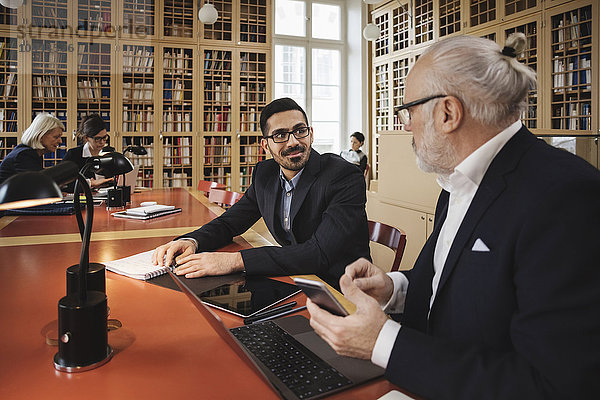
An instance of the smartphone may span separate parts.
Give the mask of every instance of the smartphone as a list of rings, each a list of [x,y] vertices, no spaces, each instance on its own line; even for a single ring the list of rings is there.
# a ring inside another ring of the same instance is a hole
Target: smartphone
[[[295,284],[315,303],[324,309],[335,315],[342,316],[346,316],[350,314],[346,310],[327,288],[323,282],[310,280],[301,278],[294,278]]]

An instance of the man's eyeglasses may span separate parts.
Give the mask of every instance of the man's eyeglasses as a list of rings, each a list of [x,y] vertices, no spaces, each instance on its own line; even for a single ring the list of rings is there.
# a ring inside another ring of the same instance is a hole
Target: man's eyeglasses
[[[269,136],[264,137],[267,139],[271,138],[275,143],[284,143],[288,141],[291,133],[297,139],[301,139],[307,137],[310,133],[310,126],[303,126],[294,129],[290,131],[279,131]]]
[[[411,117],[409,109],[412,107],[423,104],[432,100],[438,98],[446,97],[447,95],[438,94],[440,95],[435,95],[416,100],[405,104],[395,108],[395,112],[399,117],[401,123],[405,125],[409,123],[411,119]]]
[[[109,136],[107,133],[107,135],[99,137],[93,137],[93,140],[97,143],[105,142],[109,140]]]

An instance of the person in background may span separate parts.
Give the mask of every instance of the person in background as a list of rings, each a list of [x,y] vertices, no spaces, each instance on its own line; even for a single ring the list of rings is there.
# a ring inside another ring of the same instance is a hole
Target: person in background
[[[106,130],[105,123],[98,114],[90,114],[83,118],[80,124],[77,134],[79,143],[84,143],[76,147],[68,150],[62,161],[71,161],[76,163],[81,170],[89,158],[99,156],[109,140],[109,136]],[[89,170],[85,175],[91,188],[97,188],[109,183],[114,182],[114,179],[110,179],[95,175],[93,171]],[[70,188],[74,187],[71,184]]]
[[[340,354],[364,358],[386,369],[386,379],[423,399],[600,399],[600,207],[600,172],[581,158],[546,144],[525,128],[519,118],[527,108],[528,92],[535,87],[535,72],[515,58],[525,49],[526,37],[521,33],[509,36],[503,49],[490,40],[464,35],[442,40],[429,47],[419,58],[407,77],[404,104],[396,109],[407,131],[413,133],[413,146],[420,169],[438,174],[438,182],[443,189],[436,205],[434,228],[411,271],[386,274],[365,259],[349,265],[339,282],[343,292],[358,308],[350,317],[336,317],[307,300],[313,328]],[[401,315],[398,322],[388,319],[384,312]]]
[[[22,134],[21,141],[4,159],[0,165],[0,184],[8,178],[18,173],[26,171],[39,171],[43,169],[43,154],[55,152],[62,143],[62,134],[65,128],[63,124],[59,119],[52,115],[47,113],[43,113],[37,115],[31,124]]]
[[[360,257],[370,258],[368,226],[365,212],[366,192],[365,181],[360,171],[334,154],[320,154],[312,148],[314,130],[309,125],[305,111],[291,98],[279,98],[266,105],[260,116],[260,125],[262,133],[261,146],[272,158],[258,163],[253,172],[251,184],[241,199],[223,214],[200,228],[157,248],[153,255],[153,264],[170,265],[174,257],[178,266],[175,272],[188,278],[244,272],[248,275],[274,275],[317,274],[335,287],[347,264]],[[261,216],[273,236],[281,246],[263,246],[232,253],[214,251],[231,242],[234,237],[246,232]]]
[[[368,161],[367,156],[360,148],[364,143],[365,139],[364,135],[360,132],[355,132],[350,136],[351,148],[350,150],[340,152],[340,156],[347,161],[358,166],[364,174],[367,166]]]

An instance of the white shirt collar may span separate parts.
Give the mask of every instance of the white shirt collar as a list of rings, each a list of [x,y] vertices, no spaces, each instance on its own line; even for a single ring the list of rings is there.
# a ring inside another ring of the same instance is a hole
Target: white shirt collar
[[[448,176],[439,175],[437,180],[439,185],[445,190],[450,192],[453,186],[453,182],[461,175],[467,178],[476,185],[479,186],[491,162],[508,141],[522,128],[522,121],[518,120],[490,139],[464,159],[460,164],[456,166],[453,173]]]
[[[92,157],[91,151],[90,148],[90,144],[86,141],[87,142],[83,145],[82,156],[83,157]]]

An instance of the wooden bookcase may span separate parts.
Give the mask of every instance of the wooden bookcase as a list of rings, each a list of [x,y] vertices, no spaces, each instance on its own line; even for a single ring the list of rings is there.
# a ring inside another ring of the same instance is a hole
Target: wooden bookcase
[[[126,154],[139,168],[137,184],[144,187],[196,187],[200,179],[219,181],[232,190],[244,191],[248,186],[254,165],[266,157],[260,146],[259,114],[271,96],[271,0],[211,0],[220,17],[214,25],[202,25],[198,19],[198,9],[204,3],[191,0],[32,0],[17,10],[0,7],[0,82],[5,83],[0,94],[0,161],[20,140],[20,136],[36,114],[46,111],[55,114],[66,124],[63,145],[56,153],[45,156],[45,166],[53,165],[61,159],[67,149],[77,146],[75,132],[82,117],[90,113],[99,113],[107,124],[111,145],[120,152],[133,145],[146,147],[147,155]]]
[[[373,173],[376,179],[379,163],[379,149],[378,132],[403,129],[393,112],[394,107],[402,104],[404,79],[420,53],[436,40],[446,36],[466,34],[488,38],[502,45],[509,34],[516,31],[523,32],[528,39],[528,49],[519,60],[538,72],[538,87],[529,92],[527,111],[522,114],[523,123],[535,133],[541,135],[586,136],[599,134],[600,123],[597,119],[600,113],[598,75],[600,71],[597,54],[600,54],[598,42],[598,23],[600,19],[600,3],[590,0],[550,0],[546,1],[534,0],[415,0],[411,2],[401,0],[384,4],[371,10],[371,20],[381,28],[380,37],[372,43],[372,147]]]

